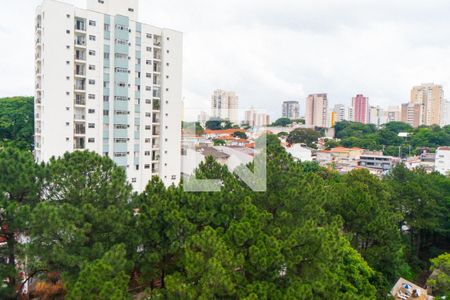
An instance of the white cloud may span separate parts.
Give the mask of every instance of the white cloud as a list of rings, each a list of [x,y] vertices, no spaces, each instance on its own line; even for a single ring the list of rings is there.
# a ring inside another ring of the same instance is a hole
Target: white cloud
[[[364,0],[244,0],[211,1],[207,0],[141,0],[141,20],[159,26],[172,28],[185,32],[184,65],[184,92],[187,107],[208,107],[211,93],[216,88],[230,89],[236,91],[241,100],[242,107],[253,106],[266,109],[275,117],[279,117],[282,100],[302,100],[310,93],[327,92],[331,103],[349,103],[352,96],[360,92],[370,97],[373,104],[388,105],[399,104],[408,100],[411,85],[434,81],[449,89],[450,51],[450,2],[443,0],[420,1],[416,0]],[[39,4],[40,0],[18,0],[2,2],[0,33],[0,64],[3,70],[0,74],[0,96],[32,94],[34,80],[33,43],[33,18],[35,6]],[[84,7],[84,0],[66,1]]]

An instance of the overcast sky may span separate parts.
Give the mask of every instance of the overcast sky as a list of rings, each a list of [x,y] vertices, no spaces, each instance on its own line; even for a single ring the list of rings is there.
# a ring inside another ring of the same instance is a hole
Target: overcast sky
[[[252,106],[268,110],[274,118],[281,114],[281,102],[285,100],[299,100],[304,108],[304,98],[311,93],[327,92],[331,105],[338,103],[349,104],[353,95],[359,92],[369,96],[372,105],[397,105],[408,100],[411,87],[422,82],[434,82],[443,84],[446,92],[450,93],[450,1],[445,0],[217,0],[141,0],[140,21],[158,26],[171,28],[184,32],[184,94],[186,107],[209,108],[210,94],[217,88],[235,91],[239,95],[241,108]],[[34,79],[34,10],[41,0],[1,0],[0,21],[0,96],[32,95]],[[81,7],[85,7],[85,0],[63,0]]]

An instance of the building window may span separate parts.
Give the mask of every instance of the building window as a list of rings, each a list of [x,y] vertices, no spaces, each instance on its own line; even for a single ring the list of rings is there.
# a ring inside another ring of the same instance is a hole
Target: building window
[[[151,39],[152,38],[152,34],[148,33],[146,35],[147,38]]]
[[[168,55],[170,51],[168,50],[166,50],[166,52]]]
[[[137,179],[136,181],[136,178],[132,178],[132,183],[136,183]]]
[[[65,47],[68,49],[70,49],[70,46],[68,45]]]
[[[88,113],[91,114],[95,113],[95,109],[90,109],[89,108]]]
[[[104,116],[108,116],[109,114],[109,110],[104,110],[103,113]]]
[[[168,61],[166,64],[166,66],[169,66],[170,65]]]
[[[147,138],[146,140],[145,138],[145,143],[150,143],[151,141],[151,139]]]
[[[151,91],[151,87],[150,86],[146,86],[146,91]]]
[[[66,33],[69,34],[70,34],[70,30],[66,30]]]
[[[70,80],[70,77],[68,76],[66,76],[66,80]]]
[[[104,55],[104,59],[109,59],[110,57],[110,53],[105,52]]]
[[[89,123],[88,126],[88,128],[92,128],[90,129],[95,128],[95,123]]]
[[[151,52],[152,50],[152,48],[150,47],[146,47],[146,51],[148,52]]]
[[[109,102],[109,96],[103,96],[103,101],[105,102]]]
[[[93,94],[89,94],[88,97],[90,99],[95,99],[95,95]]]
[[[95,65],[89,65],[89,70],[95,70],[96,69]]]
[[[91,85],[95,85],[95,80],[91,79],[89,81],[90,86]]]
[[[169,88],[166,88],[166,92],[170,91],[169,90]]]
[[[66,126],[70,126],[70,123],[68,122],[66,122]]]
[[[145,151],[144,155],[146,156],[150,156],[150,151]]]
[[[89,20],[89,25],[92,26],[96,26],[96,21],[92,20]]]
[[[104,0],[98,0],[98,3],[103,4],[104,4]]]
[[[67,137],[66,140],[68,143],[70,140],[70,138]]]
[[[89,50],[89,55],[94,56],[96,55],[96,52],[93,50]]]
[[[151,60],[146,60],[146,65],[151,65],[152,64]]]
[[[89,138],[88,141],[88,143],[95,143],[95,138]]]
[[[146,125],[145,128],[145,130],[151,130],[151,126],[150,125]]]
[[[167,37],[167,41],[171,40],[170,39],[170,37]]]
[[[133,8],[129,8],[128,11],[130,12],[134,12],[134,9]]]
[[[66,61],[66,64],[69,65],[70,65],[70,61]]]
[[[149,163],[148,165],[147,163],[144,167],[145,169],[149,169],[150,167]]]
[[[172,175],[172,180],[176,180],[177,176],[176,175]]]
[[[110,25],[108,24],[104,24],[104,31],[109,32],[110,30]]]
[[[69,18],[71,17],[70,14],[67,14],[66,17]]]
[[[96,41],[96,36],[92,35],[90,35],[89,38],[89,40],[94,41]]]
[[[146,77],[149,78],[151,78],[151,73],[146,73]]]
[[[71,92],[66,92],[66,96],[67,94],[69,97],[70,93]]]

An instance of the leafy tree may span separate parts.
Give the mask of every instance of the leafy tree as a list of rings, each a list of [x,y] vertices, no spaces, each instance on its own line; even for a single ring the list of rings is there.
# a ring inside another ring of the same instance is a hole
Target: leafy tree
[[[17,259],[22,252],[23,248],[19,241],[20,237],[24,234],[29,227],[28,221],[31,207],[38,201],[40,189],[40,167],[35,163],[31,153],[20,150],[10,147],[0,148],[0,237],[1,241],[6,243],[6,246],[0,248],[0,257],[7,258],[2,260],[0,266],[0,279],[8,284],[0,286],[0,298],[7,299],[10,297],[14,298],[15,290],[18,284],[18,276],[16,268]]]
[[[246,133],[242,131],[237,131],[233,133],[232,136],[242,139],[248,139],[248,137]]]
[[[431,266],[432,275],[430,277],[426,284],[432,288],[433,295],[442,297],[442,299],[450,297],[450,253],[445,253],[431,260],[432,265]]]
[[[232,128],[232,124],[231,122],[227,120],[215,119],[210,119],[212,120],[208,120],[205,125],[206,129],[215,130],[231,129]]]
[[[201,125],[200,122],[182,122],[182,128],[184,129],[188,128],[189,129],[194,129],[196,135],[202,135],[204,133],[204,129]]]
[[[131,196],[131,187],[127,182],[124,170],[115,165],[108,157],[102,157],[92,152],[75,152],[67,153],[61,158],[51,160],[44,168],[46,173],[43,201],[34,208],[30,220],[30,257],[34,259],[33,267],[46,269],[53,272],[59,272],[69,279],[77,276],[81,265],[100,258],[115,245],[123,243],[127,246],[127,253],[131,256],[135,254],[136,248],[134,233],[130,229],[132,225],[133,217],[130,204]]]
[[[34,108],[33,97],[15,97],[11,98],[0,98],[0,142],[11,144],[19,148],[26,150],[31,150],[33,145],[34,127]]]
[[[325,142],[325,146],[326,150],[329,150],[336,147],[340,146],[340,143],[337,141],[333,139],[327,139]]]
[[[292,121],[292,120],[288,118],[280,118],[278,119],[274,122],[273,122],[271,126],[281,127],[285,127],[293,122]]]
[[[280,132],[276,135],[279,137],[286,137],[290,134],[287,132],[281,131],[283,132]]]
[[[290,133],[287,138],[287,142],[290,144],[303,143],[307,145],[309,147],[317,147],[315,146],[318,140],[321,136],[320,133],[312,129],[306,129],[300,128],[302,129],[296,129],[291,132]]]
[[[103,257],[90,263],[85,263],[81,268],[80,274],[72,286],[70,286],[68,294],[66,298],[69,300],[121,300],[132,299],[128,293],[128,284],[130,277],[127,268],[128,262],[126,258],[126,251],[124,245],[117,245],[103,255]]]
[[[225,140],[219,139],[213,139],[213,145],[216,146],[222,146],[226,145],[226,144]]]

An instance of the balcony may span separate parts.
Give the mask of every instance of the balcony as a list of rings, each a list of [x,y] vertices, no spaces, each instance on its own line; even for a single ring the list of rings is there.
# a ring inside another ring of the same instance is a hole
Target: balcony
[[[152,173],[159,173],[159,164],[157,163],[153,163],[152,166]]]
[[[159,47],[161,46],[161,42],[162,40],[161,36],[155,35],[154,34],[153,45]]]
[[[84,65],[76,64],[75,69],[75,76],[79,76],[84,77],[86,74],[85,70],[85,66]]]
[[[154,61],[153,66],[153,71],[159,73],[161,72],[161,63],[156,61]]]
[[[160,147],[160,143],[159,139],[152,139],[152,148],[155,149],[159,149]]]
[[[152,134],[155,136],[159,136],[160,134],[160,126],[153,126]]]
[[[86,87],[84,78],[83,80],[78,80],[78,78],[75,82],[75,90],[81,91],[85,91]]]
[[[85,138],[83,137],[75,137],[74,140],[74,149],[77,150],[81,150],[85,149]]]
[[[160,101],[158,100],[154,100],[153,103],[153,110],[155,111],[159,111],[160,109]]]
[[[74,29],[78,31],[86,31],[86,23],[84,19],[76,19],[75,21],[75,25]]]
[[[85,47],[86,45],[86,40],[84,36],[81,36],[77,35],[74,41],[75,45],[78,46]]]
[[[81,61],[85,61],[86,59],[86,52],[81,50],[76,50],[75,53],[75,60]]]
[[[85,98],[83,97],[76,97],[75,101],[75,105],[80,106],[85,106],[86,104]]]
[[[152,151],[152,161],[159,161],[160,158],[159,151]]]
[[[154,74],[153,79],[153,84],[156,85],[160,85],[161,83],[161,76],[158,74]]]
[[[160,113],[153,113],[152,121],[155,125],[155,123],[160,123]]]
[[[161,92],[160,88],[155,87],[153,90],[153,97],[156,98],[161,98]]]
[[[86,128],[84,123],[77,123],[75,124],[74,133],[76,135],[85,135],[86,133]]]
[[[79,120],[84,121],[85,119],[85,114],[80,114],[76,113],[78,114],[74,114],[74,118],[75,120]]]
[[[153,58],[157,60],[161,60],[162,55],[161,53],[161,49],[154,49],[153,56]]]

